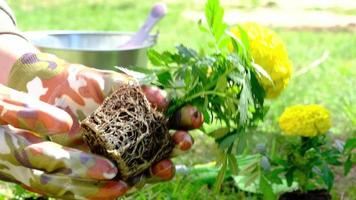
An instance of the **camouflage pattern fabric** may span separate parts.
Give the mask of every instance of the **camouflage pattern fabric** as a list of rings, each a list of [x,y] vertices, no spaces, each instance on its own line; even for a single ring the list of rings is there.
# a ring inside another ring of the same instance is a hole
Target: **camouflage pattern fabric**
[[[55,135],[65,135],[69,131],[73,124],[72,117],[62,110],[43,102],[37,100],[24,93],[19,92],[2,85],[0,85],[0,177],[2,180],[9,181],[20,184],[25,188],[41,194],[66,199],[113,199],[125,193],[128,188],[127,184],[121,181],[109,181],[117,175],[117,170],[113,164],[107,159],[75,149],[63,146],[54,142],[46,141],[47,137]]]
[[[104,99],[108,95],[116,88],[123,84],[138,84],[135,79],[124,74],[106,70],[99,70],[81,65],[68,63],[52,55],[43,53],[34,54],[30,53],[22,56],[14,65],[10,73],[7,85],[10,89],[1,85],[0,94],[3,103],[0,122],[3,126],[0,130],[0,179],[18,183],[32,191],[54,197],[65,199],[112,199],[122,195],[127,191],[131,192],[140,187],[146,182],[154,182],[167,179],[162,178],[167,175],[167,169],[174,166],[169,160],[164,160],[155,164],[149,171],[149,177],[137,177],[140,183],[135,184],[136,188],[129,187],[127,183],[120,181],[110,181],[118,172],[111,162],[102,157],[87,153],[88,147],[83,141],[79,129],[79,122],[94,111]],[[153,104],[163,99],[158,90],[150,90],[151,94],[148,100]],[[187,137],[176,137],[181,139],[174,140],[178,149],[182,151],[187,151],[186,144]],[[164,101],[159,104],[167,106],[168,102]],[[191,138],[187,140],[191,145]]]
[[[101,70],[90,68],[77,64],[70,64],[52,55],[41,53],[39,54],[27,54],[18,60],[13,67],[9,77],[8,86],[17,90],[22,91],[35,98],[55,106],[64,110],[71,115],[74,123],[70,131],[66,134],[51,137],[52,141],[56,142],[63,145],[87,150],[87,146],[83,142],[82,137],[79,133],[79,121],[83,119],[94,111],[109,93],[119,85],[133,83],[137,81],[129,76],[111,71]]]
[[[123,74],[89,68],[82,65],[70,64],[52,55],[46,54],[26,54],[19,59],[13,67],[9,77],[8,86],[24,93],[21,98],[14,98],[22,101],[13,103],[18,106],[22,105],[26,109],[17,108],[12,112],[4,115],[3,120],[17,128],[15,132],[21,132],[15,136],[14,131],[4,127],[2,132],[4,139],[0,141],[9,141],[5,146],[12,151],[0,158],[7,160],[0,169],[3,179],[20,183],[29,190],[51,196],[67,199],[102,199],[118,197],[125,193],[128,188],[127,184],[121,181],[108,181],[117,175],[117,170],[112,163],[104,158],[83,152],[77,149],[88,150],[87,146],[83,142],[82,137],[79,133],[79,121],[95,110],[103,100],[114,88],[120,84],[136,83],[135,79]],[[38,106],[29,110],[25,105],[29,105],[29,98]],[[16,90],[6,89],[16,94]],[[42,141],[46,138],[53,142]],[[71,122],[63,123],[64,119]],[[26,137],[16,137],[20,134]],[[55,105],[55,107],[47,104]],[[22,144],[18,146],[14,144]]]

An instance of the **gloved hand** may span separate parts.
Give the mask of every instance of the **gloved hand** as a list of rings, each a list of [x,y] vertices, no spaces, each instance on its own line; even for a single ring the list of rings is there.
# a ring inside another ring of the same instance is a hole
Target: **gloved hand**
[[[75,64],[70,64],[51,55],[47,54],[26,54],[16,62],[10,74],[8,85],[13,88],[23,91],[35,98],[61,108],[69,113],[73,120],[73,125],[68,134],[52,135],[50,140],[63,145],[88,150],[79,132],[79,121],[83,119],[94,111],[104,99],[108,95],[117,87],[122,84],[128,84],[137,80],[124,74],[111,71],[99,70]],[[203,121],[202,115],[194,108],[188,106],[179,111],[183,115],[182,120],[178,122],[184,130],[176,132],[173,136],[176,146],[175,151],[186,151],[191,147],[193,140],[185,130],[200,127]],[[174,167],[170,160],[164,160],[151,167],[150,174],[154,177],[144,177],[153,180],[167,180],[173,177]],[[144,86],[142,88],[152,106],[162,110],[168,107],[168,102],[163,92],[159,89]]]
[[[79,131],[80,127],[79,122],[92,113],[114,89],[123,84],[135,83],[136,79],[125,74],[107,70],[100,70],[77,64],[70,64],[52,55],[43,53],[35,54],[31,53],[23,56],[15,63],[9,75],[8,86],[15,89],[26,93],[35,98],[60,108],[70,114],[73,120],[73,125],[68,134],[64,134],[50,138],[61,145],[84,149],[88,149],[86,145],[83,141]],[[153,107],[157,107],[159,109],[164,110],[169,104],[163,91],[152,87],[143,86],[143,91]],[[188,115],[183,123],[183,128],[187,129],[199,128],[203,121],[201,113],[194,108],[189,109],[183,108]],[[182,141],[177,142],[186,145],[192,141],[188,134],[181,134]]]
[[[122,195],[128,190],[128,185],[122,181],[110,181],[117,175],[117,168],[106,158],[88,153],[75,149],[64,147],[56,143],[46,141],[45,138],[52,135],[62,135],[67,133],[70,129],[72,125],[72,118],[64,111],[55,107],[32,98],[25,94],[0,85],[0,177],[2,180],[9,181],[20,184],[25,188],[41,194],[66,199],[112,199]]]

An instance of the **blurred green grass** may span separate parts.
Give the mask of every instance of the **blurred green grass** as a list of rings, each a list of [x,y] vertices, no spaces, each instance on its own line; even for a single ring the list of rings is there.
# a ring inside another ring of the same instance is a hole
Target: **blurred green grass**
[[[355,136],[355,129],[352,125],[350,120],[343,111],[343,103],[345,99],[350,102],[356,102],[356,95],[354,87],[356,83],[356,38],[354,32],[322,31],[314,32],[301,30],[297,31],[278,29],[276,31],[286,43],[290,57],[293,61],[295,73],[306,67],[322,56],[326,52],[330,53],[328,58],[317,67],[302,75],[292,78],[290,84],[283,94],[276,100],[270,101],[270,111],[265,122],[259,129],[265,134],[279,131],[277,123],[278,117],[285,108],[290,105],[306,103],[317,103],[322,104],[331,110],[333,118],[333,131],[338,138],[350,137]],[[66,0],[11,0],[9,2],[16,15],[19,27],[24,31],[35,30],[53,30],[66,29],[70,30],[135,31],[140,27],[154,2],[153,0],[138,1],[124,0],[117,1],[113,0],[82,0],[78,1]],[[202,1],[167,0],[170,13],[159,23],[158,28],[160,35],[158,43],[156,47],[158,50],[171,49],[176,45],[182,43],[195,48],[205,47],[206,36],[200,32],[196,22],[191,21],[183,17],[182,13],[187,10],[203,10]],[[162,183],[147,187],[129,198],[148,199],[234,199],[238,195],[244,200],[243,193],[232,191],[222,194],[213,194],[208,188],[195,188],[193,183],[189,182],[189,177],[177,176],[174,180],[168,183]],[[191,152],[175,161],[189,165],[213,159],[216,154],[212,148],[213,142],[200,134],[195,134],[195,139],[197,144]],[[345,184],[333,191],[336,200],[341,193],[349,194],[351,199],[356,192],[355,183],[347,178]]]

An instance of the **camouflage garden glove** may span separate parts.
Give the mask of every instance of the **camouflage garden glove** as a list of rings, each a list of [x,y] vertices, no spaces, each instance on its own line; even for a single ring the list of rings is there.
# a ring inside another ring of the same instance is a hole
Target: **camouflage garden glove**
[[[2,180],[18,183],[27,189],[45,195],[65,199],[113,199],[124,194],[128,188],[127,184],[121,181],[109,181],[117,175],[117,169],[110,161],[105,158],[78,150],[62,146],[56,143],[51,142],[44,140],[49,136],[66,134],[70,129],[72,125],[72,120],[70,116],[62,110],[50,105],[32,98],[25,94],[0,85],[0,175]]]
[[[92,113],[114,89],[123,84],[136,83],[135,79],[125,74],[107,70],[100,70],[77,64],[70,64],[52,55],[43,53],[35,54],[31,53],[23,56],[15,63],[9,76],[8,86],[12,88],[26,93],[35,98],[60,108],[70,114],[73,120],[73,125],[69,133],[58,136],[51,137],[52,141],[56,142],[63,145],[83,149],[87,149],[86,143],[84,144],[80,130],[79,122]],[[163,109],[169,105],[162,91],[149,87],[143,87],[143,91],[151,104],[159,109]],[[187,128],[199,128],[200,124],[198,122],[202,116],[199,112],[194,118],[192,115],[192,126]],[[188,134],[187,136],[179,137],[185,139],[178,142],[191,142]]]
[[[129,84],[137,80],[125,74],[106,70],[99,70],[81,65],[77,64],[71,64],[52,55],[42,53],[36,54],[32,54],[23,55],[14,65],[9,77],[8,86],[26,93],[35,98],[53,105],[66,111],[73,118],[73,125],[68,134],[55,135],[50,137],[50,140],[65,146],[72,147],[84,150],[89,150],[83,141],[79,129],[79,122],[94,111],[113,90],[123,84]],[[189,119],[187,124],[187,121],[177,122],[183,126],[177,126],[186,130],[180,131],[176,131],[173,135],[173,139],[176,144],[175,152],[185,151],[189,149],[193,143],[192,139],[186,131],[187,129],[199,128],[202,121],[202,115],[196,109],[188,108],[182,108],[188,116],[184,118]],[[136,179],[143,183],[148,178],[150,182],[170,179],[173,175],[174,166],[170,160],[162,160],[151,167],[149,171],[149,177],[139,177]],[[168,107],[168,103],[164,94],[161,90],[150,87],[143,86],[142,89],[152,106],[162,110]]]

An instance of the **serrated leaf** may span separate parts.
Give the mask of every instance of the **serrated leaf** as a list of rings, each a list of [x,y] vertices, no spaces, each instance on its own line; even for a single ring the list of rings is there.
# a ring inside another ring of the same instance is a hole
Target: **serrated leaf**
[[[232,174],[235,175],[239,174],[238,173],[238,164],[237,160],[235,156],[231,154],[228,154],[228,160]]]
[[[240,132],[239,138],[237,146],[237,152],[236,150],[237,155],[242,154],[247,142],[247,135],[245,130],[243,129],[239,130],[236,131],[239,132]]]
[[[159,73],[157,73],[157,75],[158,81],[163,85],[170,85],[168,84],[172,81],[172,77],[170,72],[168,71],[163,71]]]
[[[294,169],[289,169],[286,174],[285,176],[287,181],[287,185],[290,187],[293,183],[294,179],[294,175],[293,177],[294,173]]]
[[[215,88],[216,91],[224,91],[224,93],[227,86],[227,82],[226,75],[223,75],[219,77]]]
[[[274,84],[274,83],[272,79],[268,73],[259,65],[256,63],[252,62],[252,66],[253,66],[258,75],[262,75],[259,77],[264,77],[270,81],[270,84],[271,82],[273,86]]]
[[[219,190],[220,191],[221,186],[223,182],[227,168],[227,156],[225,153],[223,160],[222,166],[218,173],[214,187],[214,191],[216,194]]]
[[[247,165],[241,169],[240,175],[241,173],[241,175],[245,175],[249,176],[248,175],[253,173],[257,171],[259,164],[258,166],[258,161],[257,164],[254,160],[254,162],[252,162]]]
[[[349,173],[351,169],[353,164],[351,160],[351,155],[349,155],[344,164],[344,174],[345,176],[349,174],[347,173]]]
[[[265,200],[276,200],[277,198],[277,197],[273,190],[272,185],[272,184],[268,182],[267,178],[265,176],[261,176],[260,179],[260,188],[262,192],[263,196]]]
[[[253,100],[251,92],[251,87],[249,82],[245,76],[245,79],[243,80],[241,94],[240,93],[239,110],[240,116],[239,123],[242,124],[246,124],[249,118],[249,107],[250,103],[253,103]]]
[[[326,165],[328,164],[324,164],[322,167],[321,172],[323,181],[324,181],[328,188],[329,191],[332,188],[334,180],[334,176],[332,172],[328,166]]]
[[[238,134],[234,133],[232,134],[226,135],[226,136],[217,140],[219,144],[219,148],[223,150],[229,148],[235,141],[235,140],[238,136]]]
[[[199,19],[198,23],[198,27],[200,31],[205,33],[209,33],[209,30],[204,26],[203,26],[202,22],[203,24],[202,19]]]
[[[150,49],[147,51],[147,55],[151,63],[156,66],[161,66],[163,65],[162,60],[163,60],[162,58],[163,56],[155,50],[154,49]]]
[[[238,27],[241,37],[242,42],[244,45],[247,52],[251,51],[250,50],[250,46],[249,42],[248,35],[244,29],[239,25],[238,26]]]
[[[256,173],[253,173],[248,176],[247,175],[244,183],[245,188],[246,187],[249,187],[251,184],[256,183],[258,179],[260,174],[258,172],[254,172]]]
[[[183,58],[187,60],[195,58],[198,56],[198,53],[194,50],[190,48],[188,48],[182,45],[178,45],[176,48],[178,51],[179,55]]]
[[[223,128],[219,128],[207,134],[210,136],[216,139],[218,139],[224,137],[228,132],[229,134],[229,128],[225,127],[221,127]]]
[[[353,139],[348,139],[345,144],[344,147],[344,152],[350,152],[354,149],[356,149],[356,138],[351,138]]]
[[[227,26],[223,21],[224,14],[224,10],[220,5],[220,4],[219,0],[208,0],[205,6],[205,16],[210,30],[214,37],[216,41],[220,41],[221,37],[224,33],[227,27]]]
[[[227,31],[226,33],[230,38],[235,51],[238,56],[239,54],[240,58],[248,59],[247,58],[247,52],[246,48],[240,39],[235,36],[231,31]]]
[[[269,173],[268,174],[269,179],[268,177],[268,179],[272,182],[278,184],[283,184],[283,182],[281,178],[280,179],[279,174],[283,173],[284,171],[284,169],[282,168],[278,168],[280,169],[275,169]]]

